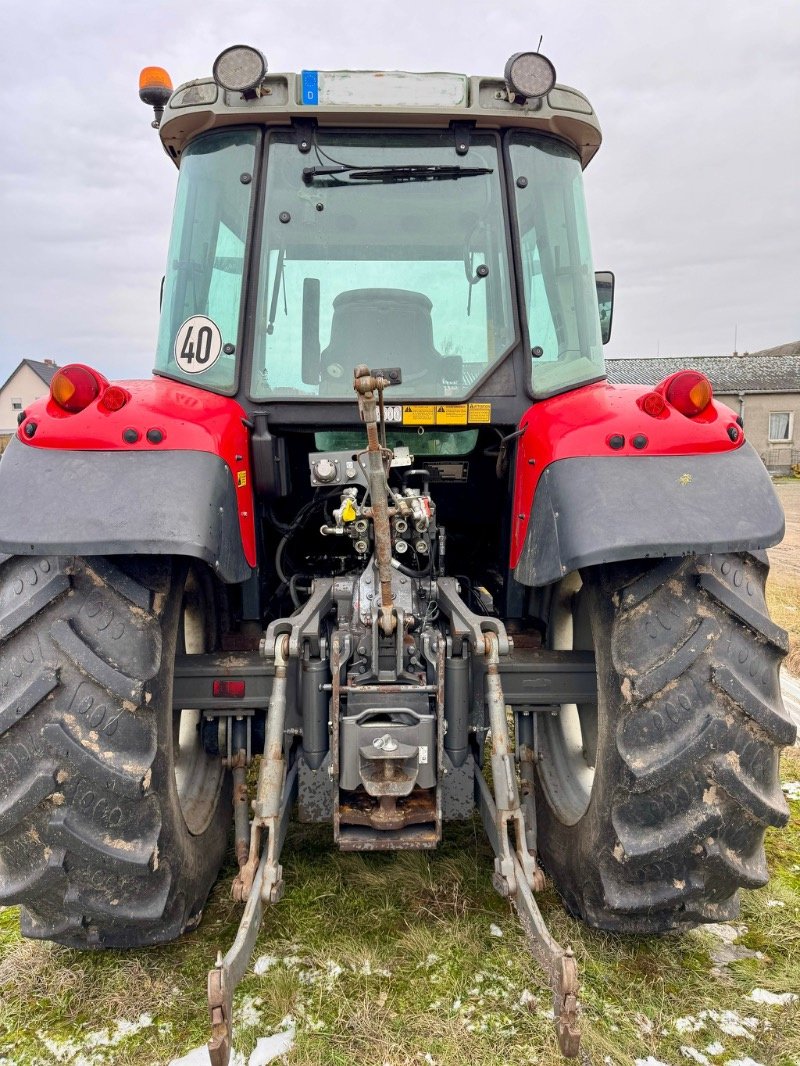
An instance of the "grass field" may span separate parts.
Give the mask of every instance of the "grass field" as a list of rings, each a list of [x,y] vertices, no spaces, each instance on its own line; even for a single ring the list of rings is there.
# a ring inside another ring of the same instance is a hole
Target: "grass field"
[[[336,1066],[402,1066],[419,1063],[452,1066],[558,1062],[548,994],[509,907],[490,887],[491,855],[477,824],[448,829],[444,846],[435,854],[346,855],[333,850],[327,828],[292,827],[285,852],[286,897],[268,913],[254,956],[260,975],[251,971],[236,997],[237,1047],[246,1061],[258,1038],[295,1022],[296,1040],[287,1062]],[[592,932],[568,917],[551,891],[540,902],[556,936],[575,947],[582,977],[584,1063],[627,1064],[651,1059],[674,1066],[685,1062],[736,1063],[789,1066],[800,1063],[800,1012],[797,1001],[786,1005],[753,1001],[754,988],[780,996],[800,987],[800,753],[796,748],[785,755],[783,773],[793,815],[788,831],[767,834],[772,880],[767,888],[743,895],[741,919],[723,941],[715,927],[656,938],[617,937]],[[103,1063],[165,1064],[205,1041],[204,975],[218,947],[231,943],[240,910],[228,900],[231,866],[216,887],[200,929],[167,947],[134,952],[86,954],[19,938],[15,907],[0,912],[0,1065],[64,1063],[87,1066]],[[715,969],[713,955],[721,951],[739,955],[743,948],[762,953]]]
[[[789,632],[789,653],[783,667],[788,670],[796,677],[800,677],[800,581],[792,576],[777,572],[770,575],[767,587],[767,597],[771,618]]]

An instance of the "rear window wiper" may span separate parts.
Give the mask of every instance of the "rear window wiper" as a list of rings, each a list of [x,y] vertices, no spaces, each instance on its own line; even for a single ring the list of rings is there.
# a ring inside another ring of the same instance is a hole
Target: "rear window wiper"
[[[484,175],[493,173],[493,169],[488,167],[466,167],[455,164],[451,165],[395,164],[360,167],[352,165],[339,164],[332,166],[316,166],[304,168],[302,174],[304,183],[309,184],[317,177],[338,177],[345,176],[352,181],[393,182],[436,180],[455,180],[459,178]]]

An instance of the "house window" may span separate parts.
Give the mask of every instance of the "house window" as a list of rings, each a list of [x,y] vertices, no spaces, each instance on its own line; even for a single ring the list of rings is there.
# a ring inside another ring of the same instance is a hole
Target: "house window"
[[[11,405],[12,411],[16,412],[21,411],[23,407],[21,398],[11,398]]]
[[[770,442],[788,442],[792,440],[793,418],[792,412],[772,412],[769,416],[769,438]]]

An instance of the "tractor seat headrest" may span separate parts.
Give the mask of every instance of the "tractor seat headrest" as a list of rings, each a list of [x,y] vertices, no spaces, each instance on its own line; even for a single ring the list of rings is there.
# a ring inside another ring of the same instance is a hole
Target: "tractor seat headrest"
[[[424,293],[409,290],[388,288],[362,288],[342,292],[334,299],[330,343],[321,355],[323,374],[330,363],[343,363],[348,367],[361,361],[371,365],[398,365],[410,375],[429,366],[431,360],[442,358],[433,343],[432,302]]]

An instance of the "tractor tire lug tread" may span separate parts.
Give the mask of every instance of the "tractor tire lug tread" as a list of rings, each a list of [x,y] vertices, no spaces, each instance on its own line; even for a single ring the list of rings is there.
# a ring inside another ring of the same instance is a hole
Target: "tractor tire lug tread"
[[[9,700],[5,705],[0,707],[0,736],[46,698],[58,686],[58,676],[56,670],[42,670],[25,688],[22,692]]]
[[[23,936],[53,940],[73,948],[127,948],[164,943],[196,925],[223,859],[231,818],[229,774],[224,776],[206,824],[193,835],[188,830],[175,788],[170,675],[187,572],[203,573],[203,567],[180,560],[128,557],[124,559],[12,557],[0,560],[0,833],[0,904],[21,904],[20,925]]]
[[[111,694],[122,700],[137,704],[141,699],[145,680],[131,677],[111,665],[94,652],[87,643],[72,627],[69,622],[58,618],[53,624],[51,631],[52,638],[59,647],[79,668],[83,672],[101,685]]]
[[[793,742],[797,732],[782,704],[778,672],[786,643],[784,633],[769,620],[763,593],[769,564],[764,553],[732,553],[652,563],[644,560],[593,568],[581,574],[592,609],[599,696],[598,737],[594,782],[587,811],[574,823],[561,822],[544,789],[537,785],[537,819],[541,857],[570,911],[596,927],[620,932],[656,933],[708,921],[727,921],[738,914],[738,889],[761,887],[769,878],[763,846],[766,827],[784,825],[789,815],[778,777],[779,748]]]

